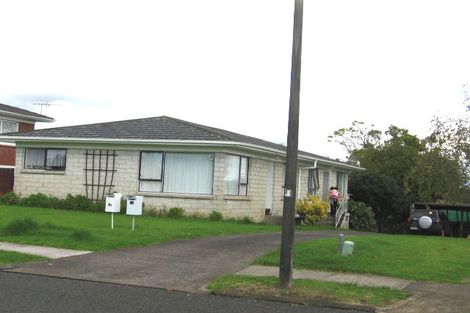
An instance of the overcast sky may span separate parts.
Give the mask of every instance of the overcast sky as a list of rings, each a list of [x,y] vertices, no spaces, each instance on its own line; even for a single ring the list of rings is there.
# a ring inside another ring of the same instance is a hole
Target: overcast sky
[[[287,130],[294,0],[256,0],[100,1],[2,0],[0,4],[0,102],[39,112],[40,108],[32,103],[48,102],[42,113],[57,119],[53,124],[38,124],[39,128],[165,115],[241,133],[279,143],[286,143]],[[432,117],[464,114],[463,85],[470,83],[470,0],[305,0],[300,111],[301,115],[299,149],[335,158],[344,158],[344,151],[334,143],[328,143],[327,136],[339,128],[349,126],[353,120],[367,121],[384,130],[392,123],[420,136],[427,135]]]

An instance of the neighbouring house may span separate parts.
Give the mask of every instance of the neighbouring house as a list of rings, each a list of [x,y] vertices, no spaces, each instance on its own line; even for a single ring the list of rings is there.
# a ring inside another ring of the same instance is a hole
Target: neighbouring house
[[[143,195],[146,210],[179,207],[190,213],[210,214],[214,209],[229,217],[239,218],[247,216],[260,221],[267,211],[278,215],[282,214],[285,161],[285,146],[220,129],[197,124],[165,116],[157,117],[37,130],[22,134],[8,134],[0,139],[15,142],[17,146],[16,156],[15,191],[24,196],[38,192],[64,198],[68,194],[82,194],[93,200],[102,200],[109,192],[114,191],[127,195]],[[310,193],[328,199],[329,186],[338,186],[342,195],[347,195],[348,174],[362,169],[349,164],[310,153],[299,151],[299,156],[297,197],[303,197]]]
[[[34,130],[36,122],[52,122],[55,120],[43,115],[0,103],[0,135],[13,132],[28,132]],[[13,186],[15,163],[15,144],[0,141],[0,194],[2,194],[12,190]]]

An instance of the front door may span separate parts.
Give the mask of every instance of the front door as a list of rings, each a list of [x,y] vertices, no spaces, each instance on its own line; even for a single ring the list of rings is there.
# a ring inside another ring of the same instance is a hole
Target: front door
[[[0,195],[9,192],[13,190],[14,180],[14,169],[12,168],[0,168]]]

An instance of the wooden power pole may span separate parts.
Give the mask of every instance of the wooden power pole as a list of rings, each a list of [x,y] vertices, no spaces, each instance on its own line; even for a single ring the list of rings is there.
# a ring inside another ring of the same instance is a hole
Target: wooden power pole
[[[300,75],[301,71],[302,26],[303,18],[303,0],[295,0],[294,24],[292,54],[291,80],[289,110],[288,134],[287,142],[284,192],[283,215],[281,246],[280,268],[279,272],[280,286],[283,289],[290,288],[292,279],[292,263],[295,223],[296,182],[297,176],[299,114]]]

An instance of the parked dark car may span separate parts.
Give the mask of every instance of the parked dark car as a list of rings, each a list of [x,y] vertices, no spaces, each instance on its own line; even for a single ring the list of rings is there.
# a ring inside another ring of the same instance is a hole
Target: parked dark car
[[[416,203],[411,206],[409,220],[409,229],[411,233],[426,234],[438,234],[444,236],[459,236],[461,237],[470,235],[470,205],[456,204],[446,204],[424,203]]]
[[[412,233],[439,234],[443,231],[443,218],[442,213],[438,210],[434,210],[428,207],[421,205],[413,204],[410,211],[409,225],[409,229]]]

